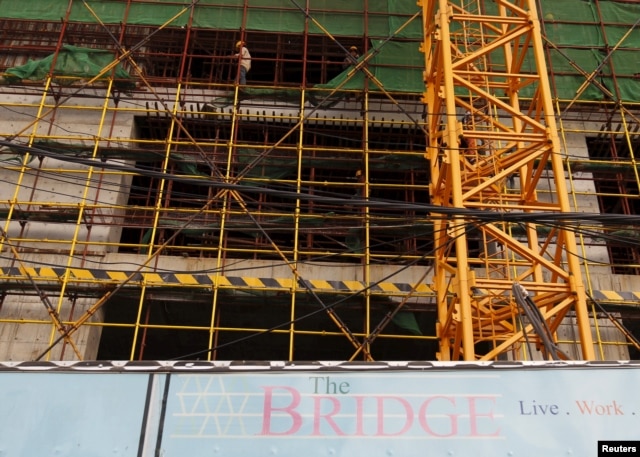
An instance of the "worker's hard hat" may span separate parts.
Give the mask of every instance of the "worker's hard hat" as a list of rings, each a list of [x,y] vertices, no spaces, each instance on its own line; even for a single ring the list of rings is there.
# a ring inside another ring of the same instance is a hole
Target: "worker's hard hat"
[[[236,41],[235,48],[239,48],[245,44],[241,41],[238,41],[237,43]]]
[[[356,51],[359,49],[355,46],[352,46],[348,49],[352,51],[354,50]]]

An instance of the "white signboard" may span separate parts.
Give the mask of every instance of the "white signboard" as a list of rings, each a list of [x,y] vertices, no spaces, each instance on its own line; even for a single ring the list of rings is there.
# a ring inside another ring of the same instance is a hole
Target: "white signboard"
[[[428,456],[561,456],[638,455],[621,453],[598,454],[598,441],[616,442],[640,440],[640,367],[466,367],[461,366],[423,370],[368,370],[346,369],[295,372],[282,370],[235,372],[77,372],[0,372],[0,456],[194,456],[347,456],[351,457]]]

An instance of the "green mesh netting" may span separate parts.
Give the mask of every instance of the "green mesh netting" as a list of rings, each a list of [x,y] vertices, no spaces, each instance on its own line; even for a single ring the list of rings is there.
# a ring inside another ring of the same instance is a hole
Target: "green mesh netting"
[[[105,68],[113,62],[114,58],[113,53],[105,50],[85,48],[65,45],[56,56],[52,55],[36,61],[30,61],[24,65],[7,69],[4,76],[5,81],[9,83],[18,83],[24,80],[40,81],[46,79],[50,71],[58,84],[64,85],[71,85],[79,78],[93,78],[101,74]],[[131,77],[119,64],[115,69],[116,86],[122,89],[127,89],[135,86],[135,83],[131,81]],[[98,79],[105,80],[111,75],[111,69]]]
[[[333,35],[345,35],[354,36],[367,34],[374,37],[386,37],[395,31],[420,9],[414,0],[313,0],[308,13]],[[288,0],[252,0],[244,23],[244,0],[200,0],[193,8],[193,26],[223,30],[238,30],[243,26],[248,30],[299,33],[303,33],[307,21],[304,12],[298,6],[306,7],[306,3]],[[182,26],[187,24],[191,15],[192,0],[156,0],[152,2],[138,3],[116,2],[112,0],[93,0],[87,3],[104,24],[160,25],[168,23],[172,26]],[[0,18],[51,20],[57,21],[66,16],[67,3],[53,0],[0,0]],[[69,20],[81,22],[96,22],[95,18],[82,2],[73,2]],[[397,36],[420,38],[422,33],[422,24],[419,18]],[[325,33],[314,24],[310,24],[310,33]],[[369,15],[360,14],[366,9]]]
[[[352,67],[344,71],[326,84],[317,84],[308,94],[309,98],[313,105],[331,106],[335,101],[342,99],[346,94],[342,91],[360,90],[367,85],[368,90],[374,92],[397,92],[420,93],[424,92],[424,83],[422,79],[424,60],[424,56],[419,50],[419,44],[414,42],[374,41],[373,47],[368,54],[360,57],[359,62],[367,61],[364,65],[365,71]],[[336,89],[340,90],[332,96],[331,93]]]
[[[111,0],[92,0],[89,4],[104,23],[158,26],[168,23],[172,26],[184,26],[192,16],[194,27],[228,30],[237,30],[302,33],[307,26],[310,33],[323,34],[325,29],[334,36],[368,36],[380,42],[391,35],[396,42],[387,43],[368,63],[368,68],[383,85],[385,90],[414,93],[423,93],[422,71],[424,56],[419,52],[418,42],[423,36],[421,17],[412,20],[399,34],[394,35],[420,8],[414,0],[315,0],[309,4],[308,14],[323,27],[316,26],[298,6],[303,3],[290,0],[253,0],[245,15],[243,0],[200,0],[191,11],[192,0],[158,0],[142,3],[115,2]],[[618,49],[603,66],[599,81],[610,89],[615,88],[611,73],[615,70],[617,89],[622,101],[640,102],[638,71],[640,67],[640,26],[625,36],[640,15],[640,3],[619,2],[612,0],[539,0],[544,36],[561,49],[562,54],[552,49],[549,54],[549,66],[554,77],[552,83],[558,99],[573,99],[585,79],[583,73],[592,73],[606,58],[605,49],[613,47],[624,37]],[[67,2],[48,0],[0,0],[0,18],[58,21],[66,15]],[[352,76],[347,71],[310,94],[314,101],[320,99],[322,90],[330,90],[344,83],[341,88],[347,90],[361,90],[367,80],[361,72]],[[71,21],[96,22],[95,18],[82,2],[73,2],[70,14]],[[580,94],[579,100],[602,100],[606,98],[604,92],[592,85]],[[533,87],[522,89],[523,98],[532,94]],[[367,82],[369,90],[378,90],[373,80]],[[402,42],[403,39],[414,39],[413,43]]]

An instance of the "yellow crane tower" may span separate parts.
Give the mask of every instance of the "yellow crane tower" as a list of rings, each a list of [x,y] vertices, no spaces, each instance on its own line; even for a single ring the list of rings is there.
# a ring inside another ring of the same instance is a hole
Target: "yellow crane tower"
[[[423,8],[426,93],[423,99],[428,108],[428,143],[426,155],[430,163],[431,180],[430,191],[431,203],[443,207],[443,214],[434,215],[436,253],[433,286],[437,294],[439,354],[441,360],[494,360],[500,358],[522,359],[528,357],[525,348],[538,347],[545,358],[566,358],[556,343],[557,328],[567,317],[575,320],[583,360],[593,360],[594,353],[584,287],[574,234],[560,223],[549,229],[536,223],[548,216],[557,221],[570,210],[560,149],[535,0],[423,0],[418,4]]]

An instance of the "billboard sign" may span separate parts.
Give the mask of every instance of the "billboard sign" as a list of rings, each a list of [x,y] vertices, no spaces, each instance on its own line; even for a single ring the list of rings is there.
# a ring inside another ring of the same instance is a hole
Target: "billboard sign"
[[[192,369],[135,370],[130,369],[86,370],[0,370],[0,456],[48,455],[73,456],[273,456],[364,456],[370,457],[413,456],[598,456],[598,441],[618,442],[640,440],[640,397],[634,393],[640,382],[640,366],[622,364],[603,367],[588,364],[551,366],[545,364],[513,365],[442,364],[425,368],[391,366],[372,369],[356,364],[305,369],[246,366],[209,369],[202,365]]]

